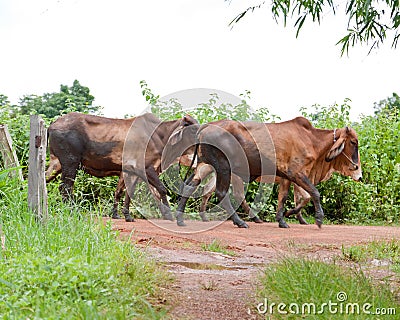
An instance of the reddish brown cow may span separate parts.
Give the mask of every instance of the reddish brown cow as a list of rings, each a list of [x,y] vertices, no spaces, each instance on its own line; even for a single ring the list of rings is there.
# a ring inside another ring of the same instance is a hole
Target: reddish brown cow
[[[312,197],[315,208],[316,224],[320,227],[323,220],[323,212],[320,202],[320,194],[314,185],[329,178],[334,171],[350,177],[357,181],[361,180],[362,176],[358,146],[358,140],[356,132],[349,127],[332,130],[315,129],[308,120],[302,117],[298,117],[292,120],[279,123],[267,124],[252,122],[240,122],[229,120],[218,121],[201,126],[197,132],[196,137],[199,161],[213,166],[216,173],[216,195],[224,208],[239,227],[247,227],[246,223],[239,218],[226,195],[230,183],[231,173],[239,176],[244,181],[252,181],[261,176],[270,176],[270,183],[274,173],[281,178],[276,219],[282,228],[288,227],[283,217],[284,204],[287,198],[290,183],[294,183],[306,191]],[[199,182],[193,178],[183,189],[183,195],[178,206],[177,217],[178,225],[183,225],[183,213],[187,199]]]
[[[131,156],[135,155],[128,149],[142,150],[140,159],[131,158],[129,166],[129,178],[135,182],[129,187],[130,191],[129,197],[133,195],[136,182],[139,178],[147,182],[156,189],[161,199],[160,208],[163,217],[172,220],[169,205],[166,197],[167,191],[159,179],[161,156],[164,148],[170,136],[176,131],[192,124],[197,124],[197,121],[188,115],[179,120],[167,121],[163,122],[154,115],[149,113],[130,119],[114,119],[72,112],[63,116],[50,125],[48,132],[50,151],[50,164],[46,174],[48,182],[61,172],[60,191],[64,200],[69,199],[72,194],[72,190],[77,170],[80,166],[86,172],[96,177],[121,176],[123,169],[123,151]],[[134,221],[129,212],[124,212],[126,221]],[[129,138],[129,147],[125,145],[125,140]],[[138,163],[134,167],[132,163]]]

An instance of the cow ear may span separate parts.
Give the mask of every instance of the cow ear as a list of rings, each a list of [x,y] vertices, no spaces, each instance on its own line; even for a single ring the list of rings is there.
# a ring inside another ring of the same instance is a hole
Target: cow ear
[[[324,159],[328,162],[332,161],[335,158],[342,152],[345,146],[345,139],[343,138],[339,138],[333,145]]]
[[[182,129],[177,131],[172,135],[171,135],[168,141],[168,145],[169,144],[172,146],[176,144],[180,141],[182,140],[183,131]]]

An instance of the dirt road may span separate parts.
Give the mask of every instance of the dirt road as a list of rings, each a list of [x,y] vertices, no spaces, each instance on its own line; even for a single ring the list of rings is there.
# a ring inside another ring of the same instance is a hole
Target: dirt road
[[[113,228],[120,231],[123,237],[132,236],[132,240],[159,261],[163,262],[166,268],[175,275],[176,279],[173,286],[166,291],[166,301],[172,305],[171,314],[174,319],[259,319],[253,308],[257,302],[253,296],[257,276],[263,265],[290,255],[318,258],[329,260],[340,255],[342,246],[365,243],[376,240],[400,238],[400,227],[325,225],[320,229],[314,225],[307,226],[294,224],[288,229],[279,229],[277,223],[249,224],[249,229],[239,229],[230,222],[225,222],[207,231],[195,233],[177,233],[165,229],[174,229],[175,222],[157,221],[164,229],[146,220],[138,220],[132,223],[127,223],[122,220],[113,220]],[[210,243],[217,239],[227,250],[233,251],[233,255],[205,251],[204,246]],[[204,222],[191,222],[192,226],[204,228]]]

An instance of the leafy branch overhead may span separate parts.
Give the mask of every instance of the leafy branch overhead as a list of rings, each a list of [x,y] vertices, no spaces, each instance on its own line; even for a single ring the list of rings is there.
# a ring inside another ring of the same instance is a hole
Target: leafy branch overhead
[[[392,38],[392,47],[396,48],[400,36],[399,32],[400,20],[400,0],[348,0],[344,8],[346,16],[348,17],[347,28],[347,32],[337,43],[341,48],[341,54],[348,53],[349,47],[353,47],[357,44],[366,44],[370,47],[370,51],[375,48],[384,43],[387,38]],[[343,2],[331,0],[272,0],[271,9],[274,19],[283,18],[284,26],[289,18],[295,19],[294,27],[296,27],[296,38],[308,17],[311,21],[320,23],[322,15],[326,13],[332,12],[336,14]],[[249,7],[237,15],[229,24],[232,27],[242,19],[246,14],[262,7],[266,5],[265,0],[257,5]]]

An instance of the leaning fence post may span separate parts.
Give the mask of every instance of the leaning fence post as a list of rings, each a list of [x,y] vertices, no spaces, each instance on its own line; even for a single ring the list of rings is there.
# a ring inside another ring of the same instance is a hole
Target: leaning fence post
[[[44,121],[39,115],[30,115],[30,132],[29,155],[28,180],[28,205],[31,211],[37,214],[38,219],[44,222],[47,218],[47,193],[45,177],[46,149],[47,138],[45,124],[44,126]]]
[[[12,139],[10,135],[8,130],[7,125],[0,125],[0,144],[3,148],[0,148],[0,152],[3,159],[5,169],[16,168],[18,170],[11,170],[8,174],[12,177],[18,176],[18,177],[22,182],[23,178],[22,171],[15,151],[12,145]]]

